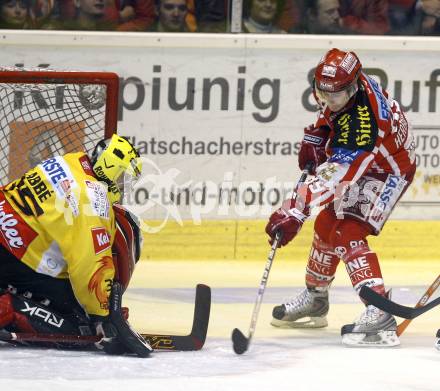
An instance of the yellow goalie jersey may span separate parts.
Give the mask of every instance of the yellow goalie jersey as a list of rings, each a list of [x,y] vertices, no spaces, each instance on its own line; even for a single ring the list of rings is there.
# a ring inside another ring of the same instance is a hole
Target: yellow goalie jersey
[[[11,253],[38,273],[42,273],[56,278],[69,279],[76,297],[87,313],[91,315],[108,316],[108,299],[115,272],[111,249],[115,234],[114,214],[107,192],[107,185],[95,178],[88,156],[82,152],[69,154],[48,159],[29,171],[20,178],[1,188],[0,195],[0,243]]]

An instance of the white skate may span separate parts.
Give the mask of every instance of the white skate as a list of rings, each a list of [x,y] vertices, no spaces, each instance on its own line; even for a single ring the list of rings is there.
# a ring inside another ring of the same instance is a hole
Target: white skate
[[[400,342],[396,332],[397,328],[397,323],[393,316],[369,304],[359,318],[355,323],[343,326],[341,330],[343,344],[349,346],[363,346],[386,347],[390,347],[400,345]]]
[[[329,309],[328,292],[319,292],[312,289],[305,289],[296,298],[279,306],[274,307],[272,315],[274,315],[270,325],[282,328],[317,328],[326,327],[328,324],[326,316]]]

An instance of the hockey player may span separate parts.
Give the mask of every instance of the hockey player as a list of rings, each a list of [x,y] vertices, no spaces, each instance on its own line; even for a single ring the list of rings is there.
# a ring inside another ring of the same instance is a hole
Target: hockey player
[[[141,236],[137,220],[127,211],[117,204],[122,194],[140,175],[141,166],[138,151],[125,139],[114,134],[111,139],[103,140],[98,143],[90,157],[83,152],[66,154],[47,159],[28,171],[23,176],[0,189],[0,328],[12,332],[24,332],[75,335],[97,335],[103,337],[97,346],[112,354],[128,352],[136,352],[146,356],[152,348],[127,325],[125,316],[123,327],[114,324],[109,317],[109,298],[114,281],[119,281],[125,291],[139,256],[141,245]]]
[[[358,292],[364,284],[383,295],[386,293],[377,255],[369,246],[367,239],[368,235],[378,235],[394,207],[411,182],[415,172],[415,146],[406,117],[395,100],[391,99],[375,80],[362,72],[362,65],[355,53],[332,49],[325,54],[318,64],[313,83],[314,96],[321,110],[316,123],[306,128],[299,153],[299,166],[303,170],[309,162],[313,164],[311,171],[315,176],[297,189],[296,196],[284,202],[281,207],[272,214],[265,230],[273,240],[276,232],[281,231],[283,235],[280,245],[286,245],[296,236],[313,207],[325,206],[319,213],[314,224],[314,238],[306,269],[306,289],[297,297],[273,309],[272,325],[279,327],[327,327],[326,315],[329,309],[328,290],[333,279],[339,262],[343,261],[354,288]],[[355,323],[342,327],[342,342],[347,345],[379,346],[394,346],[400,343],[396,333],[396,321],[392,316],[369,304]]]

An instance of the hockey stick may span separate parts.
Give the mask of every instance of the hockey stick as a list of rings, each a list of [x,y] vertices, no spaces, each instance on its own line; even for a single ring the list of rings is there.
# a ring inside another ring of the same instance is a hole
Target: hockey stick
[[[141,334],[155,350],[178,351],[185,351],[200,350],[203,346],[205,342],[209,323],[211,300],[211,291],[209,286],[202,284],[198,284],[196,290],[196,294],[193,321],[191,332],[186,336],[168,335]]]
[[[432,284],[431,284],[423,295],[417,303],[415,307],[416,308],[418,308],[426,304],[429,299],[434,293],[436,291],[440,284],[440,274],[439,274]],[[397,327],[397,331],[396,332],[399,337],[405,330],[411,322],[411,319],[406,319],[400,323]]]
[[[280,232],[277,232],[270,251],[268,257],[260,284],[254,308],[252,315],[250,327],[249,328],[248,337],[245,336],[238,328],[234,328],[232,333],[233,349],[236,354],[243,354],[248,348],[252,338],[255,331],[258,316],[269,275],[278,244],[282,236]]]
[[[209,321],[211,298],[211,291],[208,285],[198,284],[196,290],[196,294],[193,323],[191,333],[185,336],[175,335],[147,334],[140,334],[152,346],[154,350],[169,351],[183,351],[200,350],[204,345],[206,338]],[[4,341],[11,342],[15,341],[20,342],[42,342],[65,343],[72,343],[84,345],[91,344],[98,342],[101,338],[97,336],[65,335],[57,334],[21,333],[14,333],[4,330],[0,330],[0,341]]]
[[[433,300],[429,303],[423,306],[419,307],[409,307],[398,304],[392,301],[377,293],[369,287],[363,286],[360,291],[359,295],[370,304],[371,304],[390,314],[407,319],[413,319],[419,316],[435,307],[435,306],[440,305],[440,297]]]
[[[270,251],[268,257],[260,284],[252,315],[252,316],[247,338],[238,328],[233,328],[232,335],[233,349],[236,354],[242,354],[248,349],[255,330],[258,317],[269,275],[278,244],[282,237],[281,232],[277,232]],[[305,181],[312,166],[312,163],[308,162],[305,167],[299,180],[295,188],[295,192],[299,185]]]

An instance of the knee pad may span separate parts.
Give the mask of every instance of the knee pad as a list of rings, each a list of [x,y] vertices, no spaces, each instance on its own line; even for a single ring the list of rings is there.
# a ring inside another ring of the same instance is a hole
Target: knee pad
[[[366,238],[370,232],[368,227],[358,221],[349,219],[339,220],[339,223],[334,225],[329,235],[329,244],[333,247],[335,252],[344,262],[347,257],[351,257],[358,252],[369,251],[368,242]]]
[[[314,230],[321,240],[327,244],[331,244],[331,233],[339,223],[339,221],[336,217],[333,211],[329,208],[324,208],[318,215],[315,220],[314,225]]]

